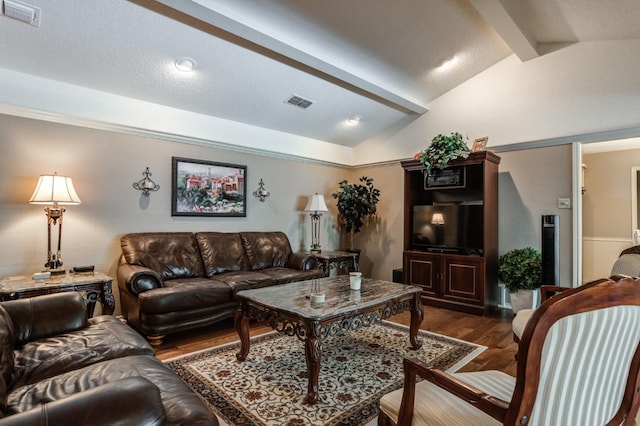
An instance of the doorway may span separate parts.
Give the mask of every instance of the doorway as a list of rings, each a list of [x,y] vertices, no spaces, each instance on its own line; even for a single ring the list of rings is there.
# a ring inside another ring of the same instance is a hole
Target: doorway
[[[577,232],[580,236],[575,242],[580,246],[581,256],[575,260],[581,264],[579,268],[581,275],[580,284],[610,275],[612,266],[622,250],[634,245],[632,233],[639,225],[638,214],[640,214],[638,190],[640,189],[640,137],[581,145],[580,153],[573,152],[580,161],[575,166],[585,173],[574,186],[584,192],[580,197],[581,205],[575,204],[582,211],[574,213],[579,214],[580,226]]]

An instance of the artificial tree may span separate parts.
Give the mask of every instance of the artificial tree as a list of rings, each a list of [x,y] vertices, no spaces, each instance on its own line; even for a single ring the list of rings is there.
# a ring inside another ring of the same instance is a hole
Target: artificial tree
[[[354,234],[360,232],[367,220],[377,213],[377,204],[379,200],[380,191],[374,187],[372,178],[362,176],[359,180],[360,183],[350,183],[346,180],[339,182],[339,191],[332,194],[332,198],[337,199],[337,206],[339,214],[339,223],[341,227],[349,236],[349,249],[354,250]]]

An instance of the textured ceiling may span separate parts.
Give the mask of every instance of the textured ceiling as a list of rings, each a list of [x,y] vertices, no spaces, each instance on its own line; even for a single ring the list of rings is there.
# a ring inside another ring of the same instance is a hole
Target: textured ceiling
[[[351,147],[397,123],[428,112],[428,102],[514,53],[525,62],[557,43],[620,39],[640,39],[640,2],[636,0],[351,0],[302,1],[298,0],[137,0],[65,1],[24,0],[41,9],[41,26],[36,27],[2,16],[0,20],[0,62],[3,68],[44,78]],[[196,60],[195,72],[184,75],[174,67],[175,60],[185,56]],[[306,111],[284,103],[293,93],[315,101]],[[435,67],[445,57],[455,58],[447,71]],[[347,120],[358,114],[362,122],[351,125]]]

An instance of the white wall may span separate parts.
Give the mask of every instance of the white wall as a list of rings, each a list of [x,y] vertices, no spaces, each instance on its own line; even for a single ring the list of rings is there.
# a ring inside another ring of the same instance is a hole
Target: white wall
[[[582,42],[561,47],[523,63],[514,54],[429,103],[429,111],[420,117],[412,117],[352,149],[324,142],[179,110],[31,76],[0,68],[0,113],[40,117],[102,128],[113,125],[146,130],[172,136],[191,138],[220,145],[235,145],[247,150],[268,149],[281,154],[311,158],[342,165],[362,165],[409,158],[416,152],[426,147],[436,134],[458,131],[472,139],[489,136],[489,148],[521,142],[528,142],[629,129],[633,136],[640,136],[640,88],[637,78],[640,73],[640,44],[635,40],[616,40],[604,42]]]
[[[558,209],[557,204],[558,198],[571,198],[572,190],[572,145],[559,146],[501,153],[499,181],[499,254],[501,255],[512,249],[530,246],[541,251],[542,233],[542,215],[559,215],[560,237],[559,241],[560,251],[560,284],[566,286],[573,285],[572,267],[573,261],[572,232],[573,222],[571,209]]]
[[[373,178],[375,187],[379,189],[381,193],[377,216],[374,221],[367,224],[354,240],[355,245],[363,250],[360,260],[360,265],[365,275],[391,281],[393,269],[402,268],[404,196],[404,170],[399,163],[380,166],[366,167],[353,171],[349,180],[355,182],[363,175]]]
[[[622,41],[576,43],[523,63],[516,56],[511,56],[431,102],[428,106],[429,112],[403,128],[390,131],[382,137],[373,138],[355,148],[355,157],[358,163],[366,163],[396,158],[408,158],[418,151],[425,148],[436,134],[457,131],[468,136],[471,142],[476,138],[488,136],[488,149],[508,144],[560,138],[630,128],[640,128],[640,87],[637,77],[640,73],[640,43],[634,40]]]
[[[30,119],[0,115],[0,242],[0,276],[29,274],[42,269],[46,256],[46,222],[42,207],[28,204],[39,174],[56,172],[72,177],[82,202],[80,206],[68,206],[64,221],[63,258],[66,266],[93,264],[99,269],[114,277],[119,253],[119,237],[128,232],[161,231],[201,231],[283,230],[289,237],[294,250],[308,249],[310,244],[310,225],[308,215],[302,212],[308,196],[316,192],[324,194],[330,212],[323,214],[321,221],[321,243],[324,250],[346,248],[337,230],[335,201],[331,196],[340,180],[347,179],[352,182],[365,175],[374,179],[374,184],[381,192],[377,218],[356,237],[356,246],[362,249],[361,267],[367,276],[390,281],[393,269],[402,267],[403,203],[403,170],[399,163],[348,169],[254,155],[225,150],[165,141]],[[557,211],[556,200],[570,193],[571,147],[565,146],[502,153],[499,178],[500,232],[499,253],[526,245],[540,248],[540,215],[561,213],[561,277],[564,283],[571,280],[570,210]],[[248,193],[247,218],[216,218],[172,217],[170,213],[171,156],[176,156],[247,165],[248,191],[252,193],[261,177],[272,195],[263,203]],[[131,187],[148,165],[161,189],[145,197]]]
[[[495,148],[503,158],[501,165],[500,226],[500,252],[526,244],[540,247],[540,215],[560,213],[561,218],[561,284],[572,284],[572,223],[571,210],[557,211],[557,197],[571,198],[572,167],[569,144],[559,158],[549,157],[542,161],[527,161],[527,152],[500,152],[500,146],[526,142],[533,143],[578,142],[591,138],[605,140],[608,133],[621,132],[627,136],[637,135],[640,131],[640,88],[637,78],[640,73],[640,43],[633,41],[612,41],[578,43],[566,46],[524,63],[511,56],[428,104],[429,111],[406,126],[390,129],[383,135],[366,141],[354,149],[358,164],[398,158],[408,158],[428,146],[432,138],[439,133],[460,132],[472,141],[476,138],[488,136],[488,149]],[[520,213],[515,213],[513,202],[520,206]],[[510,167],[511,159],[521,165]],[[507,184],[509,179],[513,179],[514,187]],[[507,215],[509,221],[503,222],[503,215]],[[519,176],[517,181],[509,173]]]
[[[550,147],[500,153],[498,198],[499,202],[499,235],[498,250],[501,255],[512,249],[529,246],[541,250],[541,215],[559,214],[560,222],[560,283],[569,287],[572,283],[572,224],[572,209],[557,209],[557,198],[571,198],[572,145]],[[362,262],[366,272],[370,270],[373,277],[390,280],[393,269],[402,268],[403,233],[404,173],[400,163],[357,169],[353,178],[365,175],[374,178],[374,183],[382,191],[377,222],[366,227],[356,240],[356,245],[364,249]]]
[[[352,149],[323,141],[263,128],[126,97],[0,68],[0,113],[42,119],[100,129],[124,128],[135,134],[141,132],[146,134],[177,139],[187,139],[214,146],[232,146],[245,152],[269,151],[290,156],[315,159],[349,165],[353,162]]]
[[[633,149],[583,155],[583,162],[586,166],[584,173],[584,184],[586,191],[583,197],[583,281],[586,282],[609,275],[613,264],[622,250],[632,246],[631,167],[640,166],[640,149]]]
[[[322,246],[327,249],[338,249],[340,243],[335,224],[335,206],[329,194],[337,189],[337,182],[348,177],[348,169],[266,157],[115,133],[29,119],[0,115],[0,277],[28,274],[42,270],[46,257],[46,221],[42,206],[27,204],[39,175],[56,171],[60,174],[71,176],[82,203],[77,206],[67,206],[64,220],[62,255],[65,267],[90,264],[114,277],[120,252],[119,239],[124,233],[151,231],[222,231],[281,230],[288,235],[294,250],[308,249],[310,245],[310,220],[307,213],[302,212],[309,196],[317,192],[324,195],[331,211],[323,215]],[[247,165],[247,218],[171,217],[171,160],[174,156]],[[133,182],[139,180],[147,165],[161,189],[147,197],[132,187]],[[261,177],[271,194],[263,203],[251,195]]]

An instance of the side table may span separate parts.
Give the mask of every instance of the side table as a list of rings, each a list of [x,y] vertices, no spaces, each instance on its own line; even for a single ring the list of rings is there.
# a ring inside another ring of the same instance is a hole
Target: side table
[[[358,271],[359,269],[357,258],[358,254],[354,252],[338,251],[323,251],[319,254],[313,253],[311,254],[316,257],[319,263],[320,269],[324,272],[325,277],[329,277],[331,269],[347,267],[351,271]]]
[[[47,294],[72,291],[84,292],[89,317],[93,316],[96,300],[100,301],[104,314],[112,315],[115,309],[115,300],[112,291],[112,278],[100,272],[90,273],[92,272],[56,276],[43,280],[35,280],[27,276],[18,276],[5,278],[0,280],[0,301],[6,301],[32,297]]]

